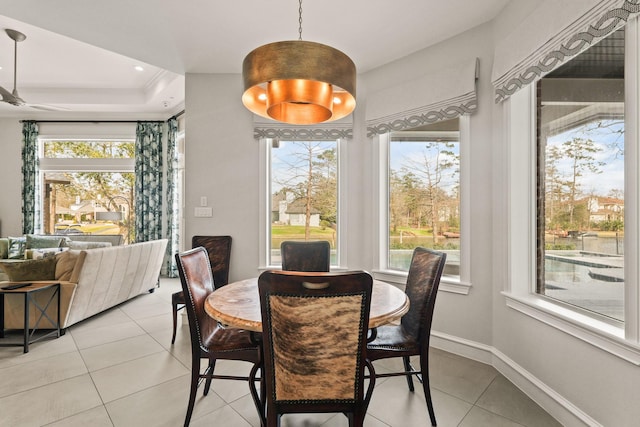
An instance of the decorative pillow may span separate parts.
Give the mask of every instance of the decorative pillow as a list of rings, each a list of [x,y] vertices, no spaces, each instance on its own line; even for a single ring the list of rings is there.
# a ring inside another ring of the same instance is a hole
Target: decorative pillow
[[[71,250],[66,251],[62,252],[55,255],[56,259],[55,276],[55,280],[67,281],[71,281],[73,271],[78,260],[79,256],[79,251]]]
[[[49,257],[37,260],[28,260],[21,262],[8,262],[0,263],[0,268],[2,268],[8,276],[10,281],[27,281],[50,280],[55,280],[56,258],[54,257]]]
[[[26,248],[29,249],[55,248],[61,247],[63,242],[64,242],[64,238],[60,236],[36,235],[26,234]]]
[[[39,259],[52,256],[56,256],[56,254],[69,250],[69,247],[57,247],[55,248],[29,249],[26,249],[25,254],[26,254],[25,259]]]
[[[8,259],[24,259],[26,246],[26,237],[8,237],[9,240]]]
[[[8,256],[9,241],[8,238],[0,238],[0,259],[6,259]]]
[[[73,240],[67,242],[67,244],[70,249],[83,250],[99,248],[110,247],[113,245],[109,242],[100,242],[78,241],[71,241]]]

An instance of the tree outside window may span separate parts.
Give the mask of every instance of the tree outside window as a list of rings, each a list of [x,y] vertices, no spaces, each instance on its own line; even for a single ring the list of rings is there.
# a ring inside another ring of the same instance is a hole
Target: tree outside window
[[[422,131],[392,132],[389,147],[389,186],[388,191],[389,203],[388,268],[408,271],[414,247],[420,246],[448,252],[448,265],[444,273],[459,275],[460,223],[460,178],[459,174],[460,154],[459,136],[457,119],[447,125],[454,130],[444,131],[433,130],[443,126],[428,126]]]
[[[271,255],[270,264],[280,264],[279,251],[281,242],[285,240],[326,240],[331,244],[332,264],[335,264],[337,244],[338,202],[338,168],[337,141],[271,141],[270,195],[271,199],[270,241]]]
[[[135,238],[133,225],[134,217],[133,196],[135,177],[131,167],[118,171],[99,165],[112,159],[132,159],[134,155],[134,141],[105,141],[45,140],[43,146],[44,158],[60,162],[66,166],[43,171],[43,230],[49,234],[121,234],[125,243],[133,242]]]

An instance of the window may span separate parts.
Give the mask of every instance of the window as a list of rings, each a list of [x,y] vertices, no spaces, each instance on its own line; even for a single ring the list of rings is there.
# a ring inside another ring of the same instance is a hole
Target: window
[[[549,75],[538,85],[534,84],[514,93],[508,100],[503,118],[508,126],[503,150],[496,150],[496,165],[505,165],[502,187],[509,208],[507,232],[496,236],[508,252],[508,285],[504,293],[508,306],[633,363],[640,363],[640,311],[638,258],[640,254],[640,234],[638,200],[640,193],[640,166],[638,121],[639,87],[638,48],[640,37],[636,20],[630,20],[623,30],[609,36],[600,47],[610,49],[604,57],[593,56],[594,50],[585,51],[573,64],[569,62]],[[559,150],[572,146],[577,138],[587,155],[563,154]],[[595,167],[577,169],[578,157]],[[585,77],[575,77],[589,70],[600,74]],[[579,261],[594,261],[585,270]],[[585,257],[569,255],[582,252],[584,243]],[[572,162],[576,156],[575,174]]]
[[[134,141],[127,139],[108,140],[62,139],[50,139],[42,138],[40,159],[42,222],[41,230],[48,234],[121,234],[125,243],[134,241],[134,154]]]
[[[282,141],[270,139],[266,141],[268,156],[268,213],[269,223],[267,229],[268,238],[267,265],[277,265],[281,264],[280,253],[280,243],[285,240],[327,240],[331,246],[331,266],[339,266],[339,141]]]
[[[624,277],[625,199],[624,165],[625,153],[624,80],[624,28],[612,34],[539,81],[537,85],[538,194],[536,292],[591,314],[615,321],[624,322]]]
[[[458,118],[447,122],[426,126],[421,130],[394,132],[390,134],[389,148],[388,193],[388,241],[387,264],[389,269],[408,271],[413,250],[417,245],[447,252],[447,265],[445,274],[459,275],[460,223],[460,151]]]
[[[470,117],[464,115],[454,119],[443,121],[404,131],[399,131],[375,136],[379,191],[378,198],[378,267],[374,272],[374,278],[400,284],[405,283],[413,249],[417,246],[433,248],[447,253],[447,261],[440,287],[442,291],[464,294],[469,292],[470,262],[465,243],[469,237],[469,195],[470,187],[468,183],[469,157],[465,155],[468,146]]]

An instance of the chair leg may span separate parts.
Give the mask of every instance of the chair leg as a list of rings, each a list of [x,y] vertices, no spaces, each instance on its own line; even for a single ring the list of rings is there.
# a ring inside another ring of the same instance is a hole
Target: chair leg
[[[428,357],[421,356],[420,360],[421,370],[422,383],[426,401],[427,406],[432,426],[437,426],[435,414],[433,406],[432,399],[430,391],[429,372],[428,363]]]
[[[210,358],[209,361],[208,367],[206,373],[206,380],[203,395],[205,396],[208,394],[211,384],[213,377],[215,367],[216,359]]]
[[[195,356],[192,360],[192,366],[191,381],[189,401],[186,415],[185,420],[184,427],[189,427],[190,421],[195,403],[196,394],[200,377],[200,358],[195,358]]]
[[[280,414],[275,413],[275,411],[271,410],[273,411],[267,411],[266,418],[266,427],[280,427]]]
[[[172,301],[172,305],[173,323],[173,331],[172,335],[171,344],[175,343],[176,332],[177,326],[177,313],[178,309],[177,306],[178,304],[174,301]]]
[[[260,427],[266,427],[266,382],[264,378],[264,367],[260,363],[256,363],[252,368],[249,375],[249,382],[250,392],[260,418]],[[260,391],[258,392],[255,383],[258,379],[260,383]],[[260,377],[256,377],[258,370],[260,373]]]
[[[409,372],[413,371],[413,369],[410,363],[410,359],[409,356],[404,356],[403,359],[405,372]],[[412,380],[412,376],[413,375],[410,374],[406,375],[406,378],[409,390],[414,393],[414,385]]]

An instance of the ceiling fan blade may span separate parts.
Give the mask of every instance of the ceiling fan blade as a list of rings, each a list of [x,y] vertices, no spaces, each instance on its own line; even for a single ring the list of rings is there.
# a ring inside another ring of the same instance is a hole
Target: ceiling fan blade
[[[0,94],[2,97],[2,101],[16,106],[20,106],[25,104],[23,100],[18,96],[17,96],[0,86]]]
[[[44,111],[68,111],[71,109],[65,107],[49,105],[37,104],[25,104],[29,107],[33,109]]]
[[[7,90],[0,86],[0,95],[2,96],[2,100],[8,102],[8,99],[13,97],[13,95]]]

